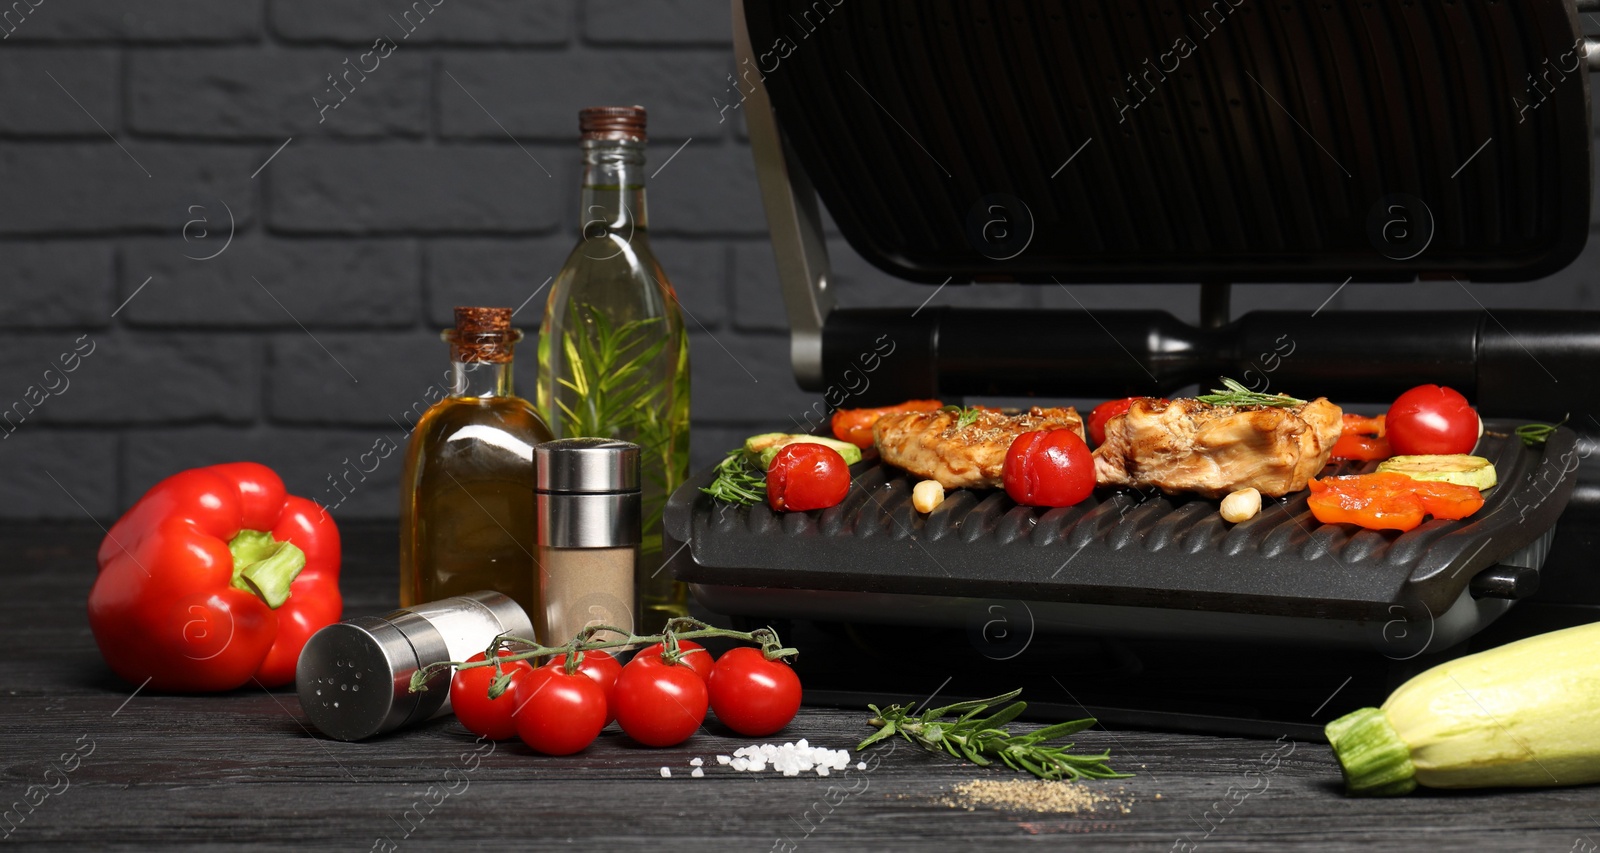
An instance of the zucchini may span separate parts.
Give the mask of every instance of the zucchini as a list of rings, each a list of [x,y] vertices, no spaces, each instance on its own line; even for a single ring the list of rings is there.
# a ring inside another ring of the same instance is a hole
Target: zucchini
[[[1485,458],[1462,454],[1449,455],[1418,455],[1393,457],[1381,463],[1376,470],[1380,473],[1390,472],[1425,481],[1439,481],[1474,487],[1482,491],[1497,485],[1497,477],[1494,465]]]
[[[781,447],[795,443],[813,443],[825,445],[840,453],[847,465],[853,465],[861,461],[862,457],[861,449],[851,443],[831,438],[804,434],[768,433],[749,437],[745,440],[744,449],[753,462],[757,462],[762,470],[766,470]]]
[[[1600,656],[1593,651],[1600,645],[1600,622],[1543,634],[1440,664],[1407,681],[1379,708],[1361,708],[1326,725],[1326,733],[1343,770],[1348,794],[1384,796],[1406,794],[1419,785],[1435,788],[1580,785],[1600,781]]]

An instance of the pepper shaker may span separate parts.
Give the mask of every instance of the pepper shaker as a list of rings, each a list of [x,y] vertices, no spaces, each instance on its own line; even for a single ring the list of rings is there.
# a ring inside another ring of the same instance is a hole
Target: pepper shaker
[[[542,443],[535,447],[536,466],[537,564],[540,609],[536,615],[536,638],[545,645],[561,645],[586,626],[606,624],[633,631],[640,606],[637,578],[641,533],[640,447],[634,443],[604,438],[569,438]],[[621,639],[606,631],[599,639]]]
[[[351,742],[431,719],[450,711],[449,688],[452,671],[446,667],[426,681],[427,691],[413,693],[408,690],[413,674],[426,665],[447,661],[462,661],[481,652],[500,634],[527,637],[534,631],[526,612],[513,600],[500,592],[480,591],[398,610],[382,617],[359,617],[324,627],[307,640],[297,663],[296,680],[301,706],[317,729],[330,737]]]

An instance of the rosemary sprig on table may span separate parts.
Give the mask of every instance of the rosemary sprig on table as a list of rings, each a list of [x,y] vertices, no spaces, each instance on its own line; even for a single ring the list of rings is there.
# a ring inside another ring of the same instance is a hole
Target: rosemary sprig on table
[[[716,476],[708,486],[702,487],[701,491],[722,502],[740,505],[754,505],[766,500],[766,477],[750,460],[742,447],[729,452],[725,458],[715,466]]]
[[[942,751],[982,766],[990,765],[992,756],[1017,771],[1026,771],[1046,780],[1126,778],[1133,774],[1118,773],[1108,765],[1109,751],[1093,755],[1071,755],[1072,743],[1052,746],[1045,742],[1075,734],[1097,723],[1091,717],[1047,726],[1026,734],[1013,735],[1004,726],[1025,711],[1026,703],[1013,700],[1021,693],[1020,689],[994,698],[957,703],[913,715],[914,710],[897,705],[881,710],[875,705],[868,706],[875,716],[868,722],[880,729],[857,746],[858,751],[896,734],[931,751]],[[981,716],[993,705],[1011,703],[987,717]],[[950,715],[959,715],[955,720],[940,721]]]
[[[1559,422],[1555,424],[1531,423],[1517,427],[1514,431],[1518,437],[1527,447],[1534,448],[1544,447],[1551,435],[1570,418],[1570,413]]]
[[[1237,380],[1221,377],[1225,389],[1213,389],[1211,394],[1198,396],[1194,399],[1206,404],[1220,406],[1262,406],[1289,407],[1301,405],[1308,402],[1285,394],[1268,394],[1250,390]]]

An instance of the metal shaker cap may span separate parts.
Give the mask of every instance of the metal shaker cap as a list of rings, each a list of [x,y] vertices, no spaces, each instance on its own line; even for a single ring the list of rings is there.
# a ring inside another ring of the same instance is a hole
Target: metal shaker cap
[[[533,626],[526,612],[510,598],[498,592],[482,591],[397,610],[384,617],[360,617],[324,627],[309,638],[297,662],[296,682],[301,704],[313,724],[327,736],[343,740],[359,740],[432,718],[448,711],[449,671],[440,671],[428,680],[426,692],[409,692],[412,675],[427,664],[464,659],[484,650],[498,634],[532,637]]]
[[[410,676],[422,666],[409,640],[394,624],[380,617],[366,616],[331,625],[316,632],[305,645],[297,663],[296,682],[301,704],[314,726],[329,737],[350,741],[363,739],[401,726],[413,715],[425,694],[409,693]]]
[[[563,493],[609,493],[638,491],[640,487],[639,471],[640,447],[630,442],[606,438],[567,438],[541,443],[535,447],[536,487],[539,491]]]

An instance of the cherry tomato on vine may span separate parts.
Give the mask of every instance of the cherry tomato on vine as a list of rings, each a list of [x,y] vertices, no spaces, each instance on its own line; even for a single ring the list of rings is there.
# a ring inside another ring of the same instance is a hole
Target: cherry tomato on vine
[[[679,640],[678,644],[681,655],[679,659],[680,663],[687,666],[703,679],[708,678],[713,668],[715,660],[712,654],[695,641]],[[661,656],[665,649],[664,643],[656,643],[639,651],[630,663],[637,662],[652,664],[662,663]]]
[[[592,679],[601,687],[607,701],[607,712],[605,723],[608,724],[616,718],[612,706],[615,684],[622,670],[622,666],[614,657],[603,650],[590,650],[584,652],[582,661],[578,665],[578,671]],[[544,666],[565,668],[566,655],[558,655]]]
[[[824,445],[812,443],[796,443],[782,447],[769,465],[766,478],[768,502],[773,511],[803,511],[831,507],[842,501],[850,489],[850,475],[848,465],[838,451]]]
[[[1464,396],[1450,388],[1436,385],[1424,385],[1410,389],[1394,401],[1385,418],[1385,436],[1394,452],[1399,455],[1466,454],[1473,450],[1481,432],[1481,421]]]
[[[701,726],[708,708],[708,690],[704,679],[685,664],[665,664],[657,656],[654,660],[637,657],[625,667],[616,684],[616,718],[625,733],[644,745],[658,747],[672,746],[687,740]]]
[[[516,732],[532,750],[549,755],[568,755],[581,751],[592,743],[606,724],[607,706],[604,690],[594,679],[581,672],[568,675],[562,667],[546,667],[517,673],[512,682],[518,706],[515,716]]]
[[[496,698],[490,699],[487,692],[496,671],[492,666],[468,669],[458,669],[451,678],[449,693],[452,708],[458,720],[474,734],[496,740],[508,739],[518,734],[513,714],[517,704],[512,690],[508,689]],[[532,667],[526,660],[501,664],[502,671],[514,678],[519,671],[531,671]],[[487,658],[481,652],[469,658],[468,662],[482,661]],[[513,654],[508,650],[499,650],[501,657]]]
[[[801,703],[802,693],[800,681],[790,666],[781,660],[768,660],[760,649],[739,646],[723,654],[713,667],[708,683],[710,705],[719,720],[739,734],[755,737],[771,735],[781,730],[793,719]]]
[[[1058,429],[1022,433],[1010,444],[1003,467],[1003,482],[1006,492],[1016,503],[1031,506],[1059,507],[1072,506],[1086,499],[1092,492],[1096,482],[1094,460],[1085,442],[1073,429]]]

